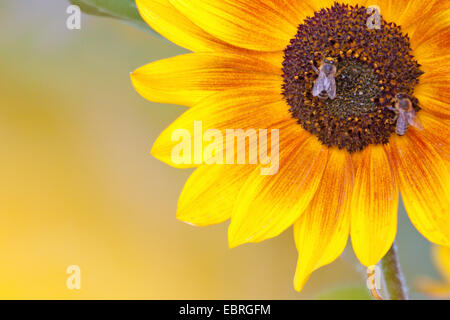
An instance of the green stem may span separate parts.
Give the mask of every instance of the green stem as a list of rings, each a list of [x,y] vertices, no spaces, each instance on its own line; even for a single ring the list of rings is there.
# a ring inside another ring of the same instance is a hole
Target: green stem
[[[381,261],[381,264],[388,294],[390,300],[408,300],[408,291],[404,277],[401,268],[398,257],[396,244],[394,243],[391,248]]]

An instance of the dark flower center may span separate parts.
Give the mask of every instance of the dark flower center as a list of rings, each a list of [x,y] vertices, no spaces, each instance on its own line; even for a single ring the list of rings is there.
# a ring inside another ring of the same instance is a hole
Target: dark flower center
[[[386,144],[396,128],[395,113],[387,108],[393,106],[393,99],[397,93],[404,93],[410,98],[416,111],[419,111],[418,101],[414,96],[414,88],[422,72],[419,65],[412,55],[408,36],[403,34],[400,27],[381,19],[380,29],[369,29],[366,24],[371,15],[365,7],[355,7],[335,3],[333,7],[316,12],[313,17],[305,19],[304,23],[299,25],[297,34],[285,51],[285,58],[283,64],[283,94],[289,105],[291,114],[304,129],[316,135],[322,143],[330,147],[336,146],[341,149],[345,148],[350,152],[360,151],[370,144]],[[334,59],[337,72],[335,76],[336,94],[334,98],[313,95],[313,88],[318,76],[317,71],[326,57]]]

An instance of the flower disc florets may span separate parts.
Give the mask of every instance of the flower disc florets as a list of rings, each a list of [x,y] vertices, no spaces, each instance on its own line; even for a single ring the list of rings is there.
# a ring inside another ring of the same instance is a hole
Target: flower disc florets
[[[299,25],[297,34],[286,49],[283,65],[283,94],[289,105],[292,115],[304,129],[316,135],[322,143],[330,147],[346,148],[350,152],[360,151],[370,144],[386,144],[395,130],[395,114],[387,108],[392,106],[395,95],[401,92],[408,95],[415,109],[419,110],[418,101],[414,96],[414,88],[422,72],[419,65],[412,55],[408,36],[403,34],[400,27],[381,19],[380,28],[369,28],[366,23],[371,16],[365,7],[351,6],[335,3],[333,7],[319,11]],[[336,84],[336,98],[323,99],[313,96],[312,89],[318,76],[315,70],[320,68],[322,62],[325,57],[334,58],[337,71],[335,78]]]

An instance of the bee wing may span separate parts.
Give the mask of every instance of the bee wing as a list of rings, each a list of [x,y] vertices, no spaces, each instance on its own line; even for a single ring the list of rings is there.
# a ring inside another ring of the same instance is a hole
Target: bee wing
[[[407,118],[408,124],[414,127],[419,130],[423,130],[423,126],[419,119],[417,117],[415,112],[413,111],[407,113]]]
[[[397,119],[396,128],[396,133],[401,136],[405,134],[407,129],[408,129],[408,122],[407,117],[404,112],[400,112]]]
[[[328,78],[328,83],[329,85],[327,89],[327,92],[330,99],[334,99],[336,96],[336,84],[335,80],[334,75],[330,75]]]
[[[322,91],[327,90],[325,84],[326,78],[327,78],[325,74],[322,72],[320,72],[319,75],[314,84],[313,91],[313,96],[318,96]]]

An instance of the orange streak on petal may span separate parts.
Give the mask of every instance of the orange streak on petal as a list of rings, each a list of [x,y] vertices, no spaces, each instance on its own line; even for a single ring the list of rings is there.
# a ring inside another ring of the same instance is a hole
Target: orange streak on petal
[[[415,56],[421,64],[422,59],[424,61],[442,56],[448,54],[447,48],[450,46],[450,11],[448,3],[447,1],[447,7],[439,6],[435,8],[439,10],[433,10],[435,14],[421,20],[416,31],[411,35],[411,47],[413,48]]]
[[[185,164],[181,165],[173,162],[172,152],[176,146],[180,144],[179,139],[173,139],[174,134],[183,130],[188,133],[190,145],[195,147],[196,126],[202,130],[201,135],[211,130],[221,133],[223,140],[223,145],[226,146],[226,136],[227,130],[241,129],[246,131],[251,130],[267,129],[268,133],[273,129],[280,129],[280,142],[287,139],[285,132],[292,139],[302,135],[303,130],[296,123],[289,114],[287,105],[276,90],[270,90],[259,88],[246,88],[229,90],[211,95],[195,106],[184,113],[162,132],[154,144],[151,152],[153,156],[166,163],[178,167],[188,167],[195,166],[195,152],[191,153],[189,157],[189,165]],[[202,156],[206,149],[211,143],[205,141],[202,145]],[[266,142],[271,143],[269,136]],[[285,129],[293,126],[292,130]],[[226,151],[222,155],[226,157]]]
[[[231,1],[223,0],[171,0],[170,2],[181,12],[197,25],[204,30],[221,40],[236,46],[252,50],[271,51],[283,50],[289,44],[289,40],[295,36],[298,22],[292,21],[290,13],[286,8],[282,1],[268,0],[255,0],[251,1],[241,0],[235,0]]]
[[[450,120],[447,121],[437,118],[428,112],[422,111],[417,114],[420,121],[422,122],[424,129],[418,133],[425,142],[433,147],[439,154],[443,160],[450,164]],[[409,128],[408,131],[417,131],[417,129],[413,128]]]
[[[331,150],[329,159],[318,189],[310,204],[303,215],[298,219],[294,225],[294,236],[298,253],[299,253],[294,284],[296,290],[301,291],[310,274],[317,269],[332,262],[341,254],[345,247],[348,239],[350,224],[350,218],[349,203],[351,195],[352,177],[352,168],[351,159],[348,152],[334,149]]]
[[[294,223],[306,209],[320,184],[322,175],[328,159],[328,148],[323,146],[316,137],[305,133],[304,138],[297,137],[295,140],[287,141],[280,140],[285,144],[280,144],[280,166],[277,174],[270,176],[264,176],[255,171],[243,187],[232,216],[232,221],[229,228],[229,239],[230,247],[234,247],[247,242],[259,242],[278,235]]]
[[[402,137],[395,136],[391,137],[391,141],[388,147],[389,153],[391,160],[395,167],[404,204],[407,212],[412,222],[421,234],[433,243],[450,245],[450,201],[448,184],[450,180],[448,164],[440,156],[431,144],[425,143],[423,138],[420,137],[420,132],[413,130],[408,130],[407,135]]]
[[[204,98],[216,92],[235,88],[256,87],[275,90],[281,95],[282,80],[280,67],[275,66],[269,61],[236,55],[213,53],[192,53],[154,62],[139,68],[131,74],[131,79],[136,90],[146,99],[157,102],[178,104],[192,106]]]

